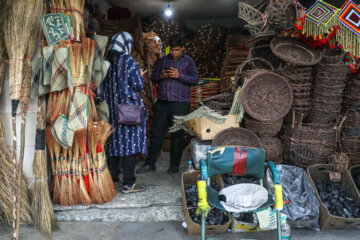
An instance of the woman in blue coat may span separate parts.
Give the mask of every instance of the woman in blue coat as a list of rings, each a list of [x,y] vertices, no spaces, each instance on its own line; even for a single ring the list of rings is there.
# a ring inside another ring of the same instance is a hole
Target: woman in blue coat
[[[144,103],[141,95],[144,85],[143,73],[139,68],[135,61],[130,54],[133,47],[133,38],[128,32],[119,32],[112,37],[111,43],[109,49],[109,58],[111,65],[103,82],[101,87],[103,91],[100,98],[105,99],[109,107],[109,122],[115,129],[114,133],[109,138],[109,145],[108,154],[110,158],[109,164],[114,182],[118,182],[119,166],[119,160],[121,156],[123,160],[123,186],[121,192],[126,193],[137,192],[145,189],[135,185],[136,178],[134,174],[137,153],[147,154],[146,123],[146,113]],[[118,125],[116,117],[116,104],[142,105],[142,118],[140,125]]]

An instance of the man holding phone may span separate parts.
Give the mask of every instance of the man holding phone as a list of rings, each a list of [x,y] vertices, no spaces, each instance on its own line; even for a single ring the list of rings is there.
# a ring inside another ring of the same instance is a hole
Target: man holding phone
[[[152,120],[150,146],[149,152],[144,165],[135,172],[139,173],[152,172],[156,170],[155,163],[160,154],[164,136],[168,127],[172,125],[174,116],[178,116],[187,115],[190,110],[190,86],[198,83],[198,74],[194,60],[189,56],[183,53],[184,49],[184,40],[179,34],[171,36],[169,41],[170,49],[170,53],[159,60],[157,65],[151,76],[151,80],[158,84],[158,99],[153,108],[154,115]],[[171,134],[170,165],[168,174],[178,173],[184,145],[184,134],[183,129]]]

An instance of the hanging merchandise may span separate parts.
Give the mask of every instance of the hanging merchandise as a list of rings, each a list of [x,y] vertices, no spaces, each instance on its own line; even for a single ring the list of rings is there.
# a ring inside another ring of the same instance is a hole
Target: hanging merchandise
[[[356,72],[360,64],[358,57],[360,54],[360,7],[350,0],[347,0],[344,5],[335,7],[323,0],[317,0],[314,4],[304,11],[304,8],[297,8],[298,14],[297,22],[294,27],[299,31],[299,38],[308,44],[314,49],[330,45],[331,48],[339,47],[346,53],[345,62],[349,65],[353,72]],[[296,1],[297,7],[302,5]]]

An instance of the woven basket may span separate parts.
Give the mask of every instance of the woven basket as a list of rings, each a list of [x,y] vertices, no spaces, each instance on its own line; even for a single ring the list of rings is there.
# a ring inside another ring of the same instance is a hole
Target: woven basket
[[[313,50],[307,45],[298,38],[282,37],[277,37],[272,40],[270,46],[275,55],[284,60],[292,64],[299,66],[309,66],[314,65],[320,62],[322,56],[319,49]]]
[[[345,54],[346,53],[342,50],[344,49],[336,48],[332,49],[328,48],[324,48],[322,52],[323,57],[321,62],[327,64],[335,64],[340,63],[343,61]]]
[[[266,60],[262,58],[248,58],[248,59],[241,63],[237,68],[235,72],[235,79],[236,85],[237,87],[242,86],[246,78],[250,78],[253,74],[257,72],[258,69],[261,69],[274,70],[274,68],[271,63]]]
[[[251,77],[243,87],[241,98],[244,109],[250,116],[259,121],[276,121],[283,118],[287,114],[291,107],[293,100],[293,96],[291,87],[287,80],[279,74],[269,71],[263,70],[259,70],[259,72],[251,76]]]
[[[284,30],[289,29],[295,24],[297,11],[293,2],[289,0],[284,0],[281,2],[274,0],[270,0],[266,6],[265,12],[263,11],[264,5],[255,5],[249,1],[240,1],[238,4],[239,11],[237,16],[247,22],[245,26],[249,31],[252,36],[257,37],[276,35],[278,33]],[[267,16],[267,20],[264,22],[263,16]]]
[[[284,69],[279,70],[278,73],[284,76],[290,80],[291,82],[295,82],[295,83],[304,78],[306,79],[311,78],[312,78],[312,67],[296,67],[292,66]]]
[[[260,137],[263,147],[265,151],[265,160],[268,161],[272,161],[276,164],[280,164],[282,162],[283,146],[283,145],[280,139],[275,137],[262,136],[264,137]]]
[[[354,109],[348,109],[344,114],[344,115],[346,118],[344,121],[343,125],[346,126],[360,126],[360,112],[359,112]]]
[[[349,66],[343,63],[335,64],[327,64],[319,63],[316,68],[316,70],[317,74],[321,73],[326,75],[327,75],[328,78],[333,79],[342,79],[345,81],[347,73],[349,72]]]
[[[335,149],[334,145],[328,145],[318,141],[301,140],[297,139],[290,138],[285,136],[281,136],[284,145],[284,155],[289,163],[301,167],[305,167],[312,164],[317,163],[325,163],[330,155],[334,153]]]
[[[317,106],[313,106],[309,111],[308,116],[308,121],[312,123],[322,123],[324,124],[331,123],[335,122],[340,112],[340,109],[332,111],[330,111],[326,109],[318,108]]]
[[[344,134],[342,134],[341,139],[341,151],[347,154],[350,158],[350,163],[351,165],[355,165],[360,163],[360,137],[358,136],[347,136]]]
[[[283,123],[283,119],[278,120],[273,122],[261,122],[251,118],[252,117],[246,116],[244,118],[244,122],[245,128],[246,128],[254,132],[259,136],[261,137],[264,136],[276,136],[280,131]]]
[[[323,125],[321,126],[328,126],[325,128],[321,128],[317,125],[307,124],[303,123],[302,126],[298,126],[294,128],[290,126],[283,126],[283,133],[284,135],[293,139],[299,140],[314,141],[321,142],[330,146],[335,146],[336,144],[336,130],[334,126],[329,124]]]
[[[284,64],[284,62],[273,54],[272,50],[271,52],[270,44],[265,44],[267,45],[263,45],[251,48],[249,51],[248,58],[261,58],[266,60],[271,63],[274,68],[277,69],[282,68]],[[253,67],[255,65],[256,68],[264,68],[264,67],[256,65],[256,62],[252,62]]]
[[[350,109],[353,109],[359,112],[360,112],[360,103],[353,101],[347,98],[347,96],[344,96],[344,99],[342,104],[343,108],[344,113],[345,112]]]
[[[330,95],[339,95],[341,96],[343,92],[345,87],[345,83],[337,85],[332,85],[316,84],[314,87],[314,91],[315,93],[324,94],[324,93]]]
[[[263,148],[262,144],[258,136],[253,132],[247,129],[238,127],[240,128],[229,128],[222,131],[215,135],[215,136],[212,142],[212,147],[219,146],[245,146],[252,147]]]

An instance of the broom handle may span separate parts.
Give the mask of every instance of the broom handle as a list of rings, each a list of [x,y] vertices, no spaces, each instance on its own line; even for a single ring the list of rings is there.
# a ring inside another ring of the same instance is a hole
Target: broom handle
[[[13,142],[13,154],[12,152],[13,160],[13,171],[14,169],[13,176],[13,232],[13,236],[12,240],[17,240],[18,238],[19,233],[19,229],[16,230],[17,220],[16,206],[17,202],[17,198],[16,189],[17,191],[16,184],[16,175],[17,177],[16,171],[17,167],[16,166],[17,141],[16,130],[16,113],[19,102],[19,100],[12,100],[12,122]]]
[[[17,179],[18,185],[18,187],[16,195],[17,201],[16,220],[16,226],[15,230],[18,237],[19,232],[20,222],[20,217],[21,201],[20,197],[22,186],[22,178],[23,162],[24,156],[25,142],[25,138],[26,118],[26,111],[22,113],[21,132],[21,144],[19,160],[19,166]]]

